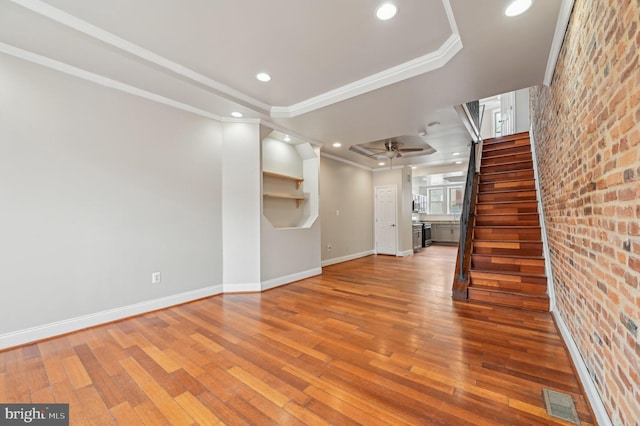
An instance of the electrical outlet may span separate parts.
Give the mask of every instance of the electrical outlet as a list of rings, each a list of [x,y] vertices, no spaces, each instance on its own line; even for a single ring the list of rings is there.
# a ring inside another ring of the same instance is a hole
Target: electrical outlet
[[[327,250],[330,251],[331,251],[332,247],[332,245],[333,244],[329,243],[327,245]]]
[[[159,272],[153,272],[152,275],[152,284],[160,284],[161,280],[161,273]]]

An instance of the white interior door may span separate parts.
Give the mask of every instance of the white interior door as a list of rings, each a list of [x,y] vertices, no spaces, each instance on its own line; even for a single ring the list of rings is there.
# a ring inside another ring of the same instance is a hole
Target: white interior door
[[[500,107],[502,125],[501,123],[501,134],[502,136],[514,134],[515,124],[515,93],[513,92],[500,95],[501,109]]]
[[[383,186],[375,188],[375,227],[376,253],[381,254],[396,255],[397,251],[397,194],[396,196],[397,189],[395,185],[391,186]]]

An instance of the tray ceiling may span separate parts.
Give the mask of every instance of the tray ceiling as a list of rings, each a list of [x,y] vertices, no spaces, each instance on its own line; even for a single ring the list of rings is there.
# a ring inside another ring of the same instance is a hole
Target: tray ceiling
[[[226,119],[232,111],[240,111],[248,118],[263,119],[282,129],[330,147],[335,140],[343,143],[343,151],[325,149],[335,155],[372,167],[375,160],[348,157],[348,146],[401,135],[415,135],[439,114],[450,116],[450,108],[455,104],[542,83],[561,0],[535,1],[530,11],[520,17],[506,18],[503,13],[507,0],[416,0],[398,1],[399,15],[388,22],[375,19],[376,2],[365,0],[307,2],[296,0],[189,0],[111,0],[107,2],[80,0],[10,0],[0,3],[0,52],[38,63],[101,84],[207,116]],[[469,139],[453,126],[443,133],[458,134],[460,147]],[[267,84],[256,80],[255,74],[264,71],[273,77]]]

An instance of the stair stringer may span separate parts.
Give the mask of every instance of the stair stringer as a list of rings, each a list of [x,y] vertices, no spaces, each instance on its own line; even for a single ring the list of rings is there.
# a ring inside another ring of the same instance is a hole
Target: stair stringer
[[[547,294],[549,298],[549,311],[554,313],[556,300],[555,297],[555,290],[550,255],[543,205],[542,201],[538,171],[538,165],[535,141],[533,131],[533,126],[530,127],[529,134],[533,164],[536,194],[538,205],[539,224],[541,229],[543,256],[545,260],[545,269],[547,280]]]

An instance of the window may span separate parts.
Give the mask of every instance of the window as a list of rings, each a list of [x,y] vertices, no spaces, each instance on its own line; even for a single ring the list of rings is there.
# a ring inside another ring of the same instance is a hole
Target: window
[[[461,184],[466,180],[466,175],[460,171],[448,174],[434,174],[423,177],[416,178],[413,184],[417,190],[414,194],[414,198],[420,199],[420,213],[432,215],[447,215],[456,217],[461,215],[464,201],[464,186]]]
[[[464,194],[463,192],[463,188],[460,186],[456,187],[448,187],[448,214],[454,214],[458,215],[462,213],[463,199]]]
[[[444,193],[443,188],[431,188],[428,192],[428,214],[444,214],[443,204],[444,198]]]

